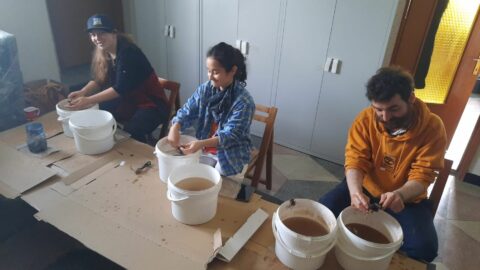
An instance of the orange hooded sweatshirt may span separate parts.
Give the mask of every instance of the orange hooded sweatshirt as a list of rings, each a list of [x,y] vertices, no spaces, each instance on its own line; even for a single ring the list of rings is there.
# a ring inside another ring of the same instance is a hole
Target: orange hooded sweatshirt
[[[427,105],[417,98],[413,105],[415,124],[405,133],[395,137],[388,134],[383,125],[376,120],[376,115],[373,108],[367,108],[360,113],[354,121],[349,132],[346,148],[346,154],[345,169],[358,169],[364,173],[363,187],[374,197],[378,197],[383,193],[398,189],[408,181],[417,180],[425,186],[425,192],[415,199],[416,203],[427,196],[426,189],[436,178],[438,171],[442,168],[447,145],[446,132],[442,120],[436,115],[430,112]]]

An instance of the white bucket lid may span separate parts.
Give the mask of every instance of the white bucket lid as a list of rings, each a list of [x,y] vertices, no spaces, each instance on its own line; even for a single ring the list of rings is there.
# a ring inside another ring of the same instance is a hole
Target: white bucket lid
[[[85,111],[80,111],[73,114],[70,118],[70,124],[76,128],[83,129],[95,129],[109,125],[114,121],[113,115],[110,112],[102,110],[83,110]]]
[[[63,99],[56,104],[56,110],[58,115],[64,117],[66,117],[72,113],[78,111],[94,108],[98,108],[98,104],[94,104],[80,109],[74,109],[67,107],[68,103],[68,99]]]
[[[188,155],[177,155],[179,154],[177,149],[170,145],[170,144],[167,137],[164,137],[157,142],[155,149],[155,153],[158,157],[158,155],[176,158],[182,159],[183,158],[191,158],[190,155],[195,155],[199,156],[201,151],[196,151],[198,152]],[[181,135],[180,138],[180,144],[182,145],[197,140],[196,138],[188,135]]]

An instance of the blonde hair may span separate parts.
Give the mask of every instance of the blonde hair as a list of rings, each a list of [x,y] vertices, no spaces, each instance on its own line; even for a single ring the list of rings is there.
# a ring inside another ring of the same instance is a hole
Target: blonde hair
[[[110,55],[104,50],[97,47],[94,50],[92,59],[91,68],[91,73],[94,81],[99,85],[103,87],[107,85],[108,83],[109,70],[110,66],[109,63],[111,59]],[[120,40],[125,42],[134,44],[133,39],[129,35],[122,33],[112,32],[116,34],[117,42],[117,47]]]

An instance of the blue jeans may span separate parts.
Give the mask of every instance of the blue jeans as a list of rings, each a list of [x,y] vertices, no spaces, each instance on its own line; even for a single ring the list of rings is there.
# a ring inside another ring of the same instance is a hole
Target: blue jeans
[[[403,244],[400,249],[410,257],[420,260],[431,262],[437,256],[438,246],[438,241],[436,232],[433,221],[432,205],[430,201],[425,199],[418,203],[409,203],[405,204],[405,208],[399,213],[394,213],[389,209],[385,210],[396,219],[400,224],[402,228],[404,236]],[[350,197],[347,182],[344,180],[332,190],[320,198],[319,202],[329,208],[333,213],[337,217],[344,208],[351,206]],[[374,198],[365,190],[363,191],[369,196],[372,202],[378,202],[380,198]]]

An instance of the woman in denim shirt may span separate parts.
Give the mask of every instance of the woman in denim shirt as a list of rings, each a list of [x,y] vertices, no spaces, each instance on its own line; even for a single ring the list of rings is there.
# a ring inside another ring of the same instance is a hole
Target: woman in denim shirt
[[[245,88],[247,75],[246,71],[245,58],[239,50],[225,43],[221,42],[210,49],[207,54],[206,64],[208,71],[209,81],[201,84],[172,120],[172,124],[168,136],[169,143],[175,147],[179,147],[186,155],[200,150],[216,154],[222,175],[228,176],[241,173],[245,165],[249,163],[251,150],[250,127],[255,109],[255,104],[252,97]],[[189,127],[196,122],[196,140],[185,145],[179,145],[180,132]]]

